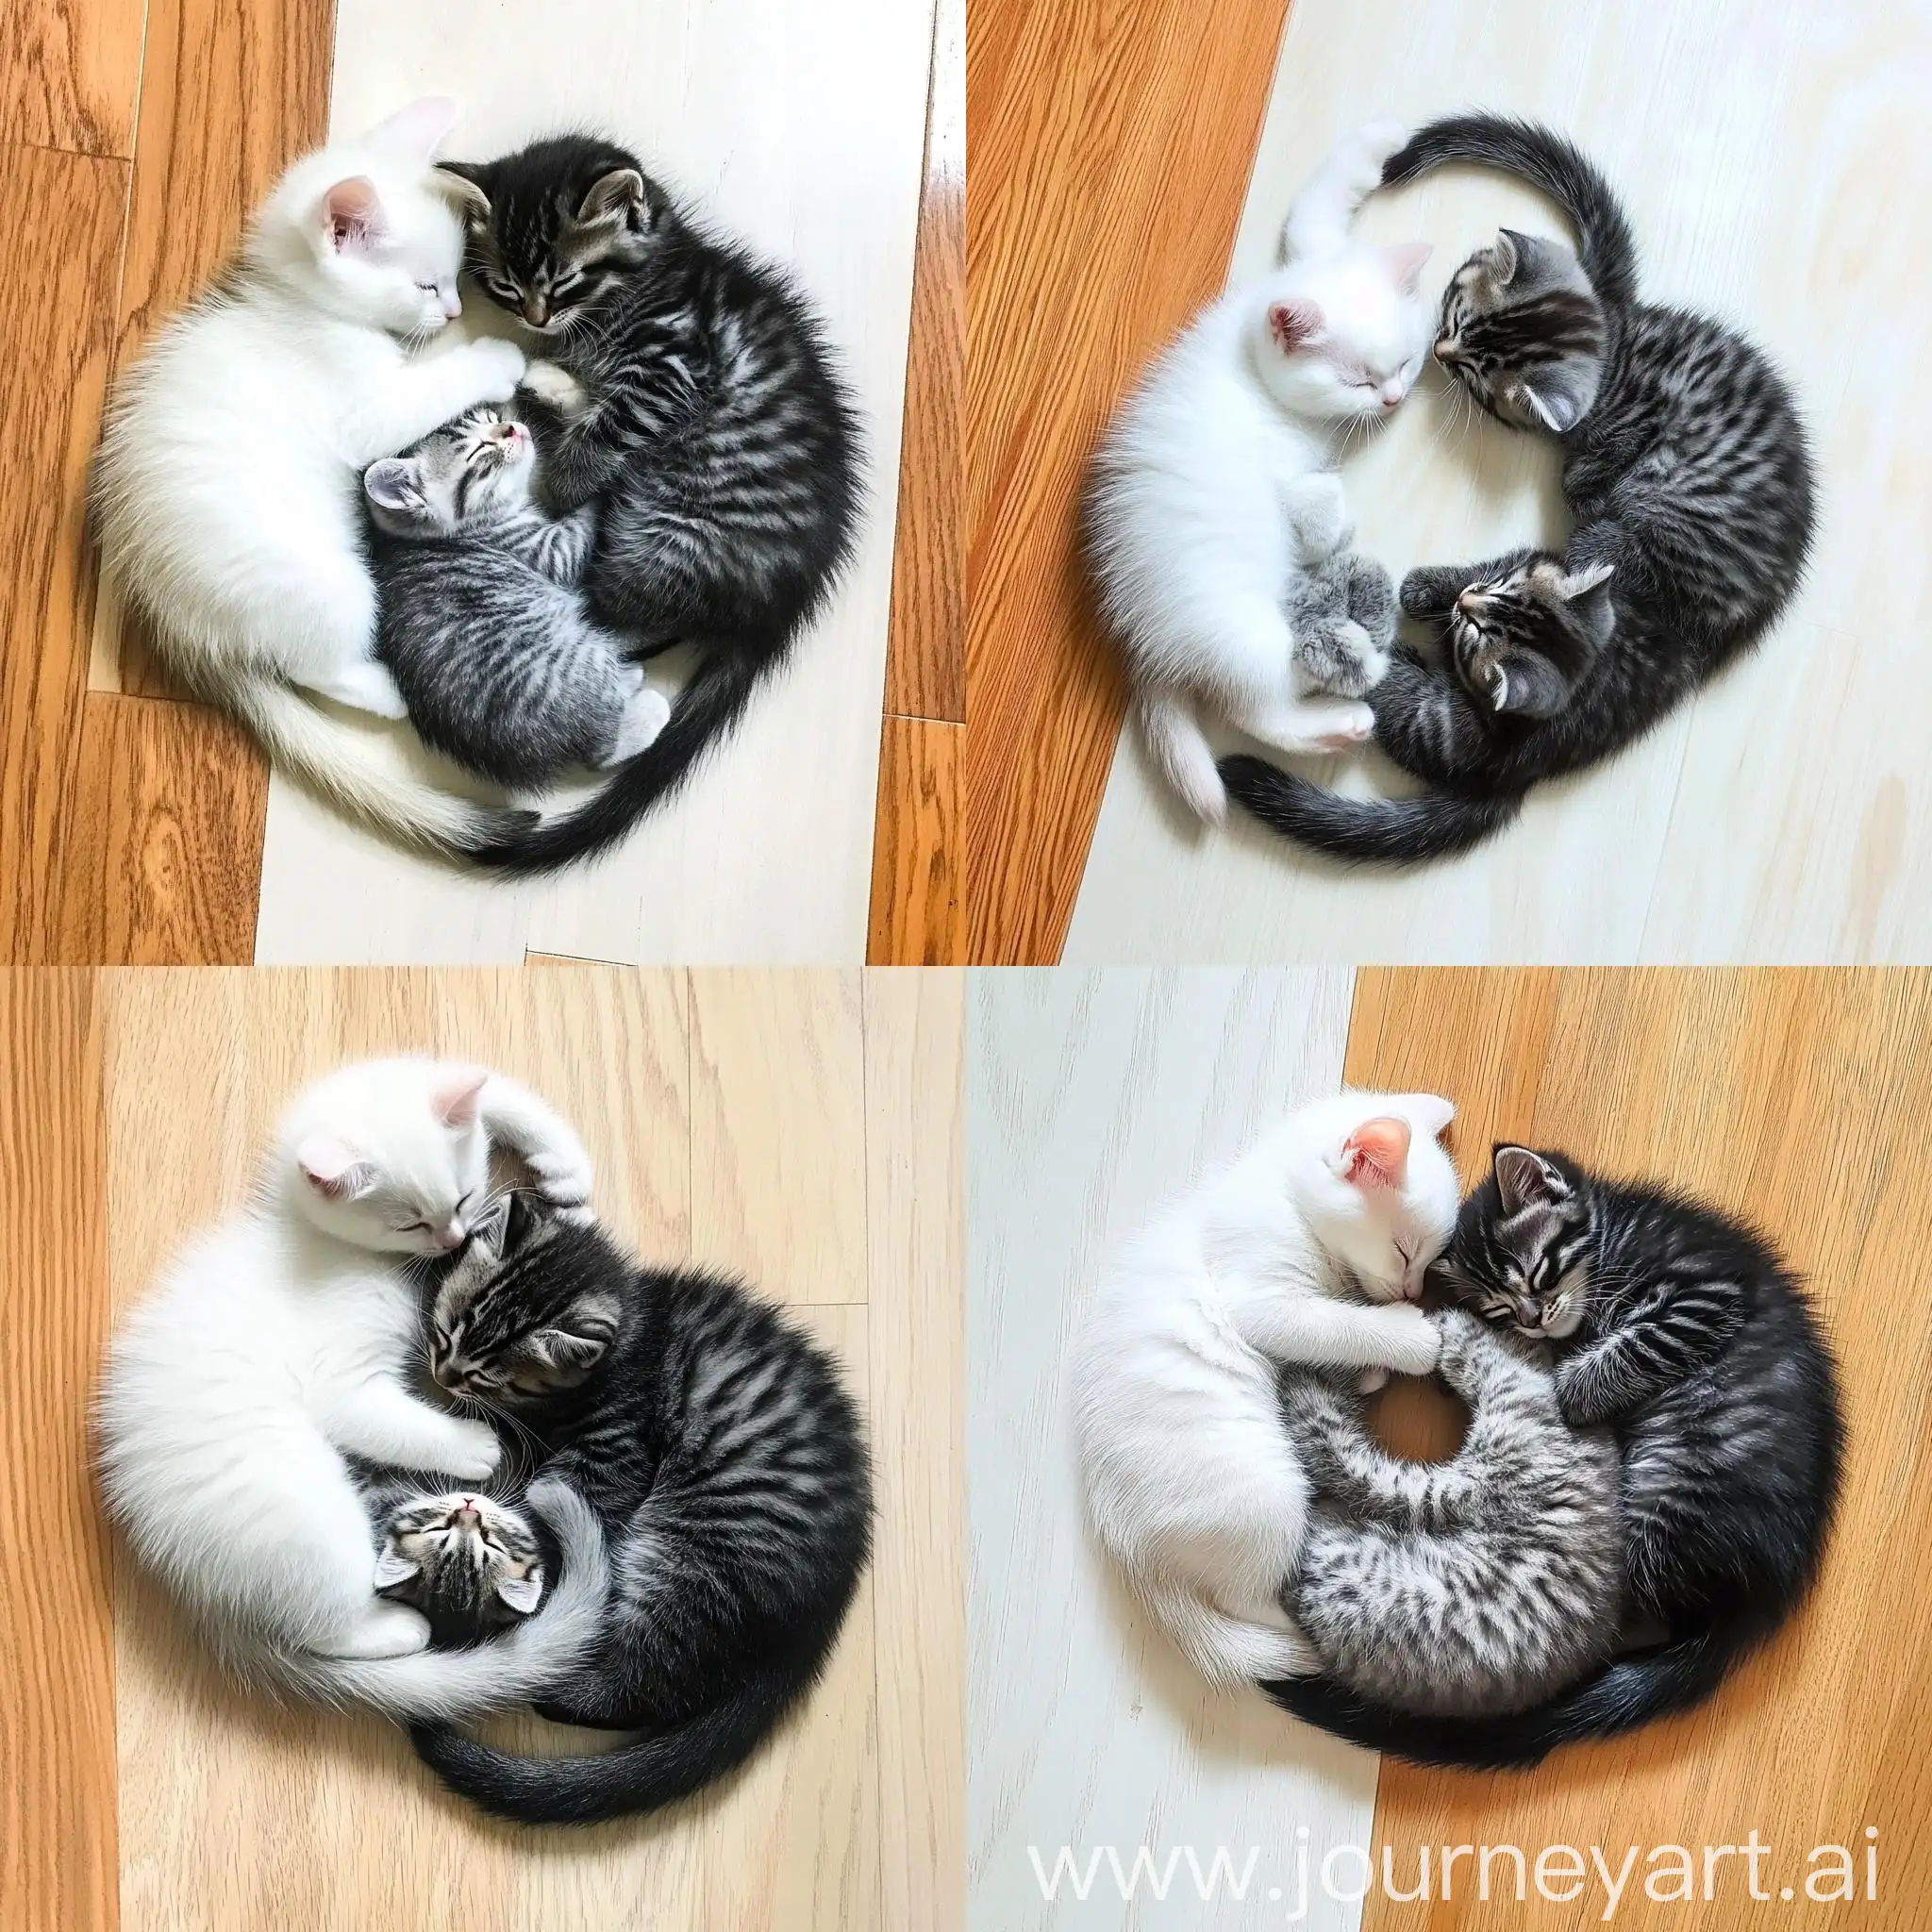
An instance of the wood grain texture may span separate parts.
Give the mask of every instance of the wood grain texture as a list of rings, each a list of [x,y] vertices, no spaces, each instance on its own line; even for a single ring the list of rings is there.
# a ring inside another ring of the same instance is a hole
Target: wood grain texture
[[[92,641],[80,560],[86,469],[105,393],[127,165],[18,145],[0,147],[0,275],[10,287],[35,291],[12,318],[8,354],[0,370],[0,439],[8,454],[0,495],[0,959],[23,963],[59,959],[60,874],[81,737],[79,708]]]
[[[965,910],[961,874],[959,785],[964,726],[927,719],[887,716],[882,729],[867,960],[874,966],[937,966],[959,963],[965,957]]]
[[[142,0],[0,0],[0,46],[7,54],[0,71],[0,142],[122,159],[131,157],[145,8]]]
[[[1233,0],[1215,8],[1211,32],[1187,0],[985,0],[970,9],[967,92],[974,157],[968,188],[967,577],[968,584],[966,816],[970,958],[975,963],[1051,963],[1059,956],[1122,715],[1124,693],[1117,663],[1091,613],[1076,556],[1077,501],[1084,467],[1114,403],[1144,361],[1222,282],[1274,69],[1287,0]]]
[[[1662,1178],[1758,1223],[1806,1277],[1842,1364],[1850,1444],[1842,1509],[1819,1591],[1796,1620],[1703,1708],[1619,1740],[1567,1751],[1535,1773],[1475,1777],[1382,1763],[1374,1841],[1394,1846],[1398,1885],[1412,1888],[1420,1844],[1602,1845],[1614,1870],[1631,1844],[1641,1849],[1616,1924],[1661,1929],[1692,1923],[1715,1932],[1764,1923],[1741,1859],[1719,1864],[1705,1903],[1700,1848],[1761,1837],[1767,1890],[1797,1889],[1805,1924],[1919,1927],[1932,1893],[1932,1857],[1923,1835],[1932,1790],[1922,1744],[1924,1709],[1932,1691],[1932,1624],[1922,1612],[1932,1576],[1918,1532],[1932,1506],[1926,1388],[1932,1385],[1932,1313],[1916,1289],[1932,1232],[1932,1203],[1917,1133],[1932,1104],[1932,977],[1921,972],[1574,973],[1370,971],[1359,974],[1345,1074],[1353,1083],[1445,1091],[1460,1108],[1452,1134],[1466,1182],[1480,1175],[1496,1137],[1557,1145],[1610,1174]],[[1407,1906],[1372,1894],[1364,1931],[1593,1924],[1604,1916],[1600,1885],[1568,1907],[1474,1900],[1468,1862],[1454,1900]],[[1859,1903],[1805,1904],[1807,1852],[1827,1842],[1854,1849]],[[1698,1903],[1656,1903],[1642,1895],[1651,1848],[1693,1847]],[[1862,1903],[1866,1826],[1878,1829],[1879,1900]]]
[[[117,1924],[113,1656],[108,1605],[107,1540],[88,1478],[87,1406],[108,1329],[107,1227],[99,1032],[93,975],[77,971],[0,969],[0,1281],[7,1285],[9,1313],[0,1327],[0,1539],[8,1552],[5,1607],[0,1609],[0,1923],[11,1932],[112,1932]]]
[[[940,1339],[959,1309],[942,1233],[958,1189],[957,1136],[918,1112],[946,1063],[949,996],[956,1092],[958,982],[888,991],[875,1021],[849,974],[802,974],[789,1004],[767,998],[748,1019],[724,978],[563,964],[547,972],[142,972],[107,975],[111,1272],[119,1303],[132,1299],[185,1235],[236,1200],[274,1112],[291,1087],[348,1057],[407,1049],[480,1058],[526,1080],[570,1114],[598,1161],[597,1202],[608,1224],[657,1259],[728,1261],[698,1234],[692,1203],[731,1197],[766,1157],[737,1153],[721,1123],[754,1123],[775,1083],[808,1093],[844,1080],[821,1153],[840,1147],[857,1168],[858,1285],[851,1302],[793,1310],[848,1362],[856,1390],[895,1451],[882,1482],[878,1563],[808,1706],[738,1777],[654,1819],[538,1838],[486,1822],[434,1788],[398,1734],[372,1721],[253,1706],[222,1680],[124,1558],[117,1566],[123,1922],[132,1932],[408,1924],[434,1932],[590,1932],[635,1924],[900,1932],[884,1900],[924,1896],[918,1861],[946,1844],[944,1808],[964,1784],[958,1743],[913,1728],[964,1695],[931,1590],[912,1601],[905,1584],[932,1550],[958,1555],[958,1362]],[[841,1191],[777,1190],[747,1237],[761,1254],[791,1254],[792,1280],[834,1277],[853,1241]],[[584,1739],[527,1718],[491,1732],[532,1750],[586,1747]],[[852,1047],[829,1053],[814,1008],[851,1017]],[[872,1244],[892,1275],[877,1315],[865,1302]],[[917,1625],[889,1628],[880,1622],[888,1580]],[[695,1045],[701,1017],[713,1039],[730,1033],[743,1051],[702,1054]],[[921,1820],[916,1846],[897,1835],[904,1820]],[[773,1016],[803,1016],[789,1039]]]

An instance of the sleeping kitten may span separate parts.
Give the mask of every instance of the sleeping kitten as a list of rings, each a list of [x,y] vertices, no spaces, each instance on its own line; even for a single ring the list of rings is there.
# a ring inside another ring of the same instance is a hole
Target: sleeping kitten
[[[817,1679],[836,1640],[870,1551],[871,1477],[859,1422],[833,1360],[782,1314],[734,1283],[706,1274],[641,1269],[597,1230],[573,1224],[528,1193],[503,1202],[438,1286],[431,1321],[431,1371],[441,1387],[544,1445],[543,1474],[580,1494],[605,1524],[610,1593],[598,1642],[549,1690],[539,1712],[564,1723],[646,1733],[611,1753],[577,1757],[516,1758],[438,1724],[415,1727],[416,1749],[447,1784],[494,1814],[529,1823],[588,1823],[657,1808],[702,1788],[747,1758]]]
[[[1287,609],[1301,574],[1347,545],[1352,531],[1342,487],[1333,471],[1336,444],[1348,426],[1388,415],[1407,394],[1427,352],[1428,313],[1416,286],[1427,245],[1383,248],[1351,242],[1348,224],[1404,135],[1396,123],[1372,123],[1342,141],[1299,196],[1285,229],[1286,267],[1225,294],[1200,315],[1124,405],[1097,457],[1088,505],[1089,551],[1105,614],[1123,644],[1143,737],[1166,778],[1200,819],[1219,823],[1226,799],[1195,709],[1203,704],[1251,736],[1289,751],[1337,750],[1367,740],[1374,716],[1358,700],[1384,674],[1387,649],[1352,622],[1340,634],[1345,648],[1310,656]]]
[[[1386,166],[1391,185],[1449,160],[1478,160],[1520,174],[1557,201],[1578,228],[1580,252],[1507,229],[1459,269],[1445,294],[1436,358],[1499,420],[1563,439],[1563,489],[1574,525],[1563,554],[1524,549],[1489,562],[1412,572],[1402,586],[1403,609],[1443,632],[1448,675],[1434,674],[1411,652],[1399,652],[1371,699],[1378,744],[1432,790],[1401,800],[1346,799],[1256,758],[1230,758],[1220,768],[1230,792],[1274,829],[1338,857],[1407,862],[1467,849],[1512,820],[1531,785],[1599,762],[1641,736],[1760,637],[1787,608],[1802,579],[1815,524],[1813,467],[1806,431],[1788,387],[1757,347],[1716,319],[1637,301],[1635,254],[1626,222],[1607,182],[1567,140],[1529,124],[1470,114],[1424,126]]]
[[[318,696],[387,719],[405,714],[394,681],[375,657],[377,600],[363,549],[358,472],[481,401],[508,400],[525,363],[520,349],[489,339],[425,355],[413,348],[457,315],[462,232],[454,186],[429,160],[456,118],[453,101],[425,100],[363,136],[296,160],[256,213],[236,261],[189,309],[167,324],[119,379],[92,474],[92,519],[106,568],[151,621],[162,658],[198,695],[228,708],[255,734],[275,765],[397,838],[453,854],[529,819],[449,796],[415,779],[381,739],[348,727],[308,701]]]
[[[631,758],[588,805],[493,844],[488,859],[508,872],[538,871],[570,863],[613,843],[676,787],[741,715],[760,680],[777,668],[825,601],[853,552],[860,506],[857,419],[816,316],[789,275],[697,229],[629,152],[601,140],[575,136],[545,140],[490,164],[443,164],[471,194],[471,267],[484,291],[538,334],[552,363],[537,385],[555,408],[544,436],[544,493],[559,516],[597,501],[602,521],[585,587],[597,620],[652,648],[689,639],[705,649],[649,756]]]
[[[431,1633],[423,1616],[375,1595],[376,1558],[367,1512],[344,1455],[478,1483],[498,1467],[499,1442],[486,1424],[429,1406],[408,1387],[423,1321],[415,1262],[461,1247],[485,1205],[491,1143],[520,1153],[563,1212],[586,1214],[591,1169],[578,1139],[541,1100],[507,1077],[459,1064],[403,1059],[348,1065],[303,1091],[286,1111],[247,1207],[188,1247],[125,1323],[113,1345],[100,1402],[101,1468],[108,1505],[142,1563],[154,1569],[242,1674],[326,1701],[363,1701],[398,1715],[470,1713],[525,1699],[556,1679],[594,1630],[604,1574],[597,1525],[567,1491],[530,1500],[550,1513],[565,1550],[565,1584],[546,1611],[508,1641],[465,1657],[422,1654]]]
[[[1308,1479],[1281,1424],[1276,1374],[1284,1361],[1364,1370],[1362,1387],[1379,1386],[1390,1369],[1425,1374],[1437,1362],[1438,1330],[1412,1302],[1454,1224],[1458,1188],[1451,1162],[1435,1139],[1454,1116],[1451,1103],[1436,1096],[1345,1092],[1303,1108],[1142,1233],[1103,1279],[1073,1364],[1074,1420],[1089,1509],[1098,1536],[1195,1669],[1221,1685],[1317,1670],[1320,1661],[1281,1608],[1280,1595],[1299,1558],[1308,1499]]]
[[[1554,1378],[1540,1347],[1490,1333],[1474,1316],[1452,1308],[1433,1317],[1441,1338],[1437,1372],[1471,1410],[1470,1427],[1455,1457],[1434,1465],[1391,1457],[1366,1433],[1358,1407],[1311,1374],[1294,1370],[1283,1374],[1283,1410],[1318,1497],[1287,1605],[1323,1660],[1322,1702],[1343,1690],[1400,1710],[1467,1717],[1523,1710],[1603,1665],[1616,1649],[1623,1577],[1618,1452],[1607,1429],[1572,1430],[1559,1412]],[[1278,1703],[1297,1711],[1303,1683],[1270,1687]]]
[[[1575,1690],[1517,1716],[1474,1721],[1416,1718],[1356,1703],[1316,1712],[1298,1694],[1296,1710],[1347,1738],[1428,1764],[1530,1765],[1563,1743],[1616,1734],[1708,1697],[1738,1660],[1790,1616],[1814,1579],[1830,1531],[1844,1444],[1835,1365],[1797,1283],[1763,1239],[1712,1209],[1653,1187],[1602,1181],[1559,1154],[1500,1145],[1491,1175],[1468,1199],[1434,1278],[1488,1321],[1555,1348],[1557,1406],[1572,1429],[1610,1428],[1622,1453],[1625,1617],[1665,1633],[1659,1647],[1617,1660]]]
[[[362,475],[373,530],[372,556],[381,609],[378,656],[393,674],[424,741],[489,779],[509,787],[542,787],[573,765],[614,765],[647,747],[663,728],[671,708],[625,654],[625,641],[591,620],[578,591],[595,537],[595,511],[590,505],[564,518],[554,518],[532,498],[538,454],[529,428],[503,407],[485,406],[431,434],[401,458],[384,458]]]
[[[431,1647],[458,1648],[480,1643],[501,1631],[514,1628],[536,1610],[557,1568],[555,1552],[546,1548],[541,1522],[514,1505],[478,1491],[433,1491],[421,1476],[365,1468],[358,1471],[364,1506],[378,1540],[374,1574],[377,1594],[419,1612],[428,1624]]]

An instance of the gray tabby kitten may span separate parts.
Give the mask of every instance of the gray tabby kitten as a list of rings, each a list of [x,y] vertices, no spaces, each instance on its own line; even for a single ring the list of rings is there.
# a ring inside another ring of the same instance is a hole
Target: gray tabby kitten
[[[1430,1715],[1483,1716],[1531,1707],[1603,1664],[1617,1650],[1623,1570],[1619,1455],[1607,1429],[1571,1430],[1558,1409],[1555,1380],[1538,1347],[1506,1339],[1460,1309],[1432,1316],[1442,1336],[1438,1371],[1473,1411],[1463,1446],[1447,1463],[1416,1463],[1391,1456],[1365,1433],[1359,1404],[1306,1370],[1283,1375],[1283,1410],[1318,1494],[1298,1573],[1283,1600],[1324,1661],[1328,1678],[1382,1704]]]
[[[617,765],[653,743],[670,716],[668,700],[646,684],[625,639],[593,621],[579,589],[597,535],[593,506],[554,518],[533,496],[538,450],[528,426],[504,408],[487,405],[432,433],[404,456],[375,461],[363,475],[380,611],[376,657],[392,674],[425,742],[489,780],[512,788],[543,787],[571,767]]]

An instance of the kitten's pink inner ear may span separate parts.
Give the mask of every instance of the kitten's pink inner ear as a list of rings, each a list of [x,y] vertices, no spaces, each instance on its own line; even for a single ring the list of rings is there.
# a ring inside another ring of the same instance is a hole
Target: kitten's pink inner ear
[[[333,247],[340,251],[346,247],[365,245],[383,230],[382,209],[373,181],[358,175],[336,183],[325,192],[322,221]]]
[[[1381,1117],[1365,1122],[1354,1131],[1343,1144],[1343,1175],[1350,1184],[1364,1188],[1398,1187],[1401,1183],[1411,1141],[1408,1124],[1397,1117]]]
[[[1433,244],[1418,242],[1392,245],[1386,249],[1385,256],[1392,277],[1400,288],[1413,293],[1418,287],[1420,272],[1433,252]]]
[[[474,1069],[455,1078],[439,1089],[433,1097],[432,1105],[439,1119],[451,1127],[461,1127],[471,1125],[476,1118],[480,1092],[488,1078],[487,1072]]]
[[[1269,321],[1272,337],[1283,354],[1294,354],[1321,332],[1325,319],[1318,304],[1307,298],[1296,298],[1271,306]]]
[[[304,1141],[297,1153],[297,1164],[304,1175],[316,1190],[327,1198],[340,1199],[350,1193],[358,1158],[346,1144],[328,1136],[314,1136]]]

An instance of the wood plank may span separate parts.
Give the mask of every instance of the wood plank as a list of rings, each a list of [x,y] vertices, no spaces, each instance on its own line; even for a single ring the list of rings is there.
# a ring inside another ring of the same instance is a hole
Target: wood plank
[[[131,157],[145,13],[143,0],[0,0],[0,44],[8,53],[0,73],[0,141],[123,160]]]
[[[874,966],[937,966],[958,963],[964,958],[965,913],[960,876],[958,786],[963,726],[927,719],[886,717],[880,751],[868,960]]]
[[[0,381],[0,435],[8,453],[5,484],[0,486],[0,552],[9,562],[0,588],[0,959],[25,962],[58,958],[59,860],[64,824],[72,811],[92,622],[79,572],[86,466],[97,431],[108,370],[127,170],[125,163],[16,146],[0,147],[0,276],[34,297],[19,305]]]
[[[124,965],[246,963],[253,956],[266,788],[263,761],[239,727],[202,706],[91,691],[84,694],[75,800],[60,872],[64,901],[58,950],[65,959]]]
[[[1229,0],[1204,32],[1200,9],[1183,0],[990,0],[972,8],[968,38],[968,99],[974,151],[967,208],[969,369],[966,391],[968,590],[967,700],[974,725],[965,766],[970,958],[976,963],[1050,963],[1059,956],[1123,711],[1124,691],[1114,654],[1096,625],[1075,560],[1077,499],[1085,466],[1113,404],[1145,360],[1222,282],[1272,78],[1287,0]]]
[[[1768,1890],[1804,1889],[1809,1849],[1833,1842],[1853,1849],[1861,1902],[1867,1826],[1879,1834],[1879,1902],[1809,1908],[1817,1923],[1915,1926],[1932,1891],[1932,1856],[1919,1828],[1932,1803],[1919,1721],[1932,1689],[1932,1624],[1909,1612],[1932,1587],[1932,1565],[1912,1532],[1932,1508],[1926,1387],[1932,1371],[1932,1309],[1902,1286],[1918,1279],[1932,1226],[1915,1128],[1932,1107],[1932,977],[1922,972],[1563,973],[1380,971],[1361,974],[1345,1076],[1365,1085],[1438,1088],[1459,1102],[1454,1138],[1466,1181],[1476,1178],[1497,1136],[1558,1146],[1610,1174],[1660,1177],[1757,1222],[1807,1277],[1842,1362],[1850,1442],[1843,1508],[1817,1596],[1703,1708],[1619,1740],[1567,1751],[1535,1773],[1475,1777],[1383,1763],[1374,1839],[1393,1847],[1398,1885],[1413,1887],[1419,1845],[1603,1846],[1614,1871],[1631,1844],[1640,1852],[1615,1923],[1660,1929],[1684,1923],[1684,1907],[1643,1896],[1652,1847],[1742,1844],[1753,1828],[1773,1850],[1763,1864]],[[1376,1892],[1365,1907],[1364,1932],[1558,1923],[1534,1898],[1523,1911],[1469,1898],[1474,1868],[1465,1862],[1454,1900],[1401,1905]],[[1689,1908],[1712,1932],[1759,1923],[1741,1858],[1717,1867],[1712,1900]],[[1604,1890],[1595,1881],[1560,1923],[1596,1923]]]
[[[877,1611],[880,1881],[881,1925],[962,1932],[965,1897],[964,1365],[963,1074],[964,977],[958,972],[872,972],[865,976],[864,996],[871,1424],[879,1517],[874,1583]]]
[[[16,1932],[111,1932],[118,1924],[113,1659],[107,1539],[89,1480],[87,1407],[108,1326],[100,1039],[93,974],[73,971],[0,969],[0,1279],[9,1286],[9,1319],[0,1326],[0,1538],[9,1554],[0,1627],[0,1923]]]

